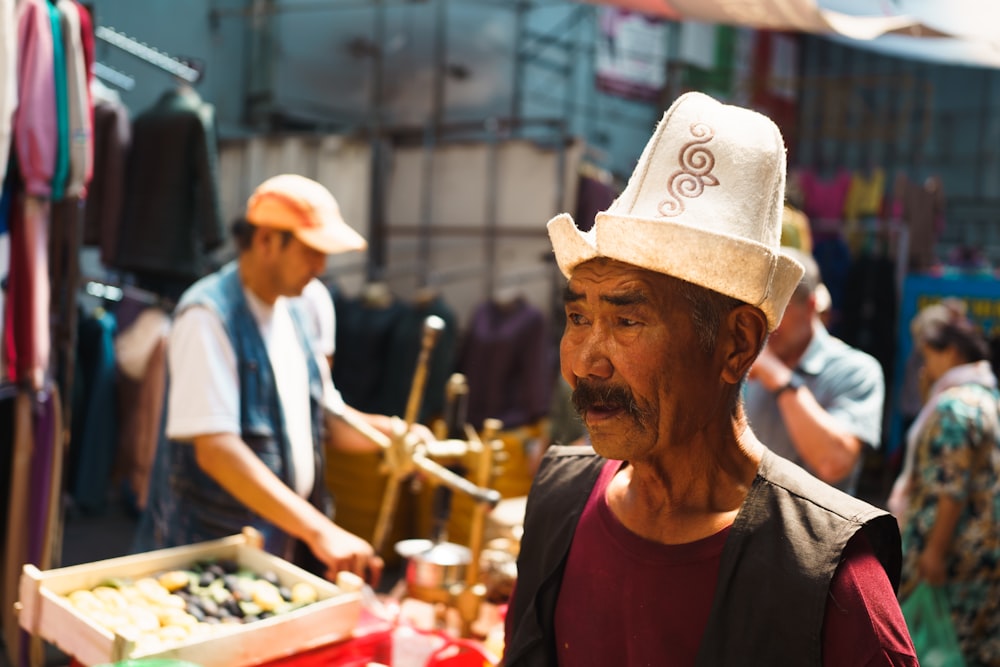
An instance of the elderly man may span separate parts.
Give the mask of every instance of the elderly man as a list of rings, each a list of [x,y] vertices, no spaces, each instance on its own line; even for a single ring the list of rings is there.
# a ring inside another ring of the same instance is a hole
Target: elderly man
[[[786,247],[784,252],[803,265],[805,271],[790,300],[780,324],[769,337],[767,344],[752,366],[744,398],[748,420],[752,429],[773,451],[801,465],[820,479],[852,495],[856,494],[866,447],[877,448],[880,442],[884,402],[884,379],[881,366],[875,358],[830,335],[821,319],[820,298],[823,288],[818,265],[811,255]]]
[[[623,194],[582,234],[566,214],[548,223],[557,261],[568,282],[565,297],[567,321],[561,344],[561,366],[594,447],[551,447],[528,497],[516,588],[507,617],[505,665],[916,665],[912,647],[895,595],[901,559],[898,528],[890,515],[827,485],[770,451],[749,428],[741,405],[741,385],[800,279],[802,267],[779,251],[786,151],[775,124],[755,112],[721,104],[703,94],[689,93],[678,99],[661,120]]]
[[[284,174],[264,181],[248,200],[244,218],[234,224],[233,231],[239,253],[237,260],[194,284],[181,298],[168,344],[170,382],[166,430],[168,440],[161,443],[152,475],[150,497],[137,540],[138,549],[179,545],[238,533],[247,524],[262,531],[267,550],[332,578],[343,569],[377,580],[383,564],[368,542],[334,524],[324,482],[324,442],[343,451],[375,451],[377,446],[353,425],[362,421],[388,435],[392,424],[387,416],[364,414],[346,405],[331,381],[329,365],[311,330],[308,303],[297,297],[324,271],[327,255],[366,248],[366,241],[343,220],[336,200],[323,185],[298,175]],[[414,425],[423,439],[433,438],[426,427]]]

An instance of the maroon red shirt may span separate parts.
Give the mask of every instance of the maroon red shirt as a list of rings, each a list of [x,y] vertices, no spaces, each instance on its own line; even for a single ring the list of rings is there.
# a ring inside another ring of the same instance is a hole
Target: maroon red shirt
[[[637,536],[622,525],[608,508],[604,491],[621,462],[609,461],[602,471],[580,519],[570,552],[556,610],[555,631],[560,665],[622,665],[693,666],[712,606],[722,552],[729,529],[689,544],[665,545]],[[849,543],[831,584],[823,630],[823,664],[862,667],[870,665],[917,665],[913,647],[889,579],[863,536],[857,536]]]

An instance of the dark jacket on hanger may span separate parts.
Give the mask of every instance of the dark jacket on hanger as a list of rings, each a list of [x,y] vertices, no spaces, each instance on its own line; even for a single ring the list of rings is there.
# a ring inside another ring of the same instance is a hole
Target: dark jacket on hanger
[[[132,129],[127,109],[115,95],[103,93],[105,87],[101,84],[94,87],[98,92],[94,96],[94,172],[85,204],[85,215],[83,243],[89,246],[100,246],[101,261],[109,266],[115,263],[118,238],[125,195],[126,164]]]
[[[336,315],[335,353],[331,377],[347,404],[364,412],[378,413],[402,416],[399,405],[387,405],[385,391],[386,379],[389,375],[388,362],[395,339],[394,334],[399,324],[409,311],[409,307],[403,302],[394,298],[385,303],[373,303],[362,297],[350,297],[337,290],[333,295]]]
[[[554,380],[554,367],[549,354],[547,328],[543,312],[522,297],[503,303],[491,299],[480,304],[474,311],[459,351],[457,360],[458,370],[466,375],[469,385],[468,422],[479,429],[486,418],[500,419],[506,428],[513,429],[533,423],[548,414]]]
[[[73,388],[71,430],[72,445],[67,466],[69,491],[78,508],[87,513],[99,514],[105,510],[117,451],[118,438],[117,433],[119,417],[116,408],[116,367],[114,341],[118,325],[113,314],[102,310],[80,317],[77,342],[76,377]]]
[[[458,331],[457,316],[441,296],[437,296],[429,301],[411,304],[397,322],[393,330],[388,348],[385,367],[386,375],[383,390],[385,405],[392,410],[383,413],[404,416],[422,343],[425,320],[432,315],[442,318],[446,326],[440,333],[429,356],[423,396],[417,419],[426,424],[432,418],[443,414],[445,401],[445,387],[453,368]]]
[[[115,267],[133,272],[141,278],[192,282],[214,268],[209,254],[223,242],[225,233],[219,205],[217,177],[217,147],[215,129],[214,106],[203,101],[192,88],[166,91],[154,106],[138,116],[133,123],[132,147],[128,163],[126,197],[115,262]]]

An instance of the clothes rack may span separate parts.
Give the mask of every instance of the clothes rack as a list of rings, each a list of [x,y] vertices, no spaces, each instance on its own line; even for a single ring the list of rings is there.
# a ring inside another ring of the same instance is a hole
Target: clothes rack
[[[112,302],[119,302],[127,297],[135,301],[154,306],[164,304],[164,299],[159,294],[131,285],[119,285],[103,279],[98,279],[85,276],[81,282],[84,291],[89,295]]]
[[[179,60],[141,42],[115,29],[104,26],[98,26],[95,30],[95,37],[116,47],[189,83],[197,83],[201,77],[201,72]]]
[[[129,92],[135,88],[135,79],[131,76],[106,65],[100,62],[94,62],[92,70],[94,75],[106,82],[116,87]]]

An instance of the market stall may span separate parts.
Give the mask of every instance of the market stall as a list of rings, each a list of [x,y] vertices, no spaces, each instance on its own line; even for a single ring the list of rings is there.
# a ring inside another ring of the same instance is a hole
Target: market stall
[[[342,571],[332,583],[263,550],[262,536],[252,528],[227,538],[43,571],[31,564],[23,565],[16,608],[19,626],[33,637],[49,641],[83,667],[141,659],[172,659],[207,667],[239,667],[252,665],[347,664],[384,661],[388,664],[495,664],[502,649],[502,606],[511,589],[516,548],[512,539],[500,538],[484,547],[488,512],[500,502],[500,493],[490,487],[502,442],[497,438],[503,423],[487,419],[481,434],[465,422],[463,377],[454,376],[445,420],[439,426],[441,439],[430,444],[408,438],[408,426],[419,414],[430,355],[443,325],[434,315],[426,320],[405,418],[397,418],[391,438],[360,422],[352,425],[380,446],[387,480],[371,542],[381,554],[391,548],[405,560],[405,577],[386,595],[377,595],[359,576]],[[452,492],[474,501],[466,545],[448,542],[445,529],[435,530],[430,539],[410,539],[387,545],[402,485],[418,475],[437,486],[436,521],[447,522]],[[470,471],[463,477],[455,473],[456,468]]]
[[[334,584],[260,550],[260,535],[249,529],[242,534],[208,542],[41,572],[28,564],[22,574],[18,612],[22,629],[54,644],[72,658],[72,667],[164,661],[207,667],[382,664],[403,665],[495,665],[502,638],[497,634],[502,622],[498,608],[476,606],[478,638],[462,625],[463,610],[447,604],[445,609],[408,596],[412,593],[429,600],[429,590],[415,591],[411,580],[397,595],[377,596],[356,576],[342,572]],[[424,555],[416,578],[455,570]],[[437,545],[447,553],[457,545]]]

